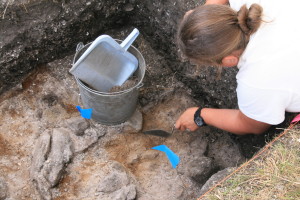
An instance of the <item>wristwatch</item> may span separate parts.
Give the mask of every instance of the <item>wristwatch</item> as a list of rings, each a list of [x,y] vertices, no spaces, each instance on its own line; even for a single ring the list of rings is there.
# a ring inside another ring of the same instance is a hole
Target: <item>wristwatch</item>
[[[199,107],[195,113],[194,116],[194,121],[198,127],[206,126],[207,125],[204,120],[200,115],[201,109],[201,107]]]

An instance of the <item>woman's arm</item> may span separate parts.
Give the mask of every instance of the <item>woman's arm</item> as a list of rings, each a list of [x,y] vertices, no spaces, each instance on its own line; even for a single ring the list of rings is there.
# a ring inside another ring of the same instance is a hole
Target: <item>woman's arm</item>
[[[213,126],[226,131],[240,135],[249,134],[260,134],[267,130],[271,126],[265,123],[254,120],[244,115],[240,110],[230,109],[223,109],[203,108],[200,115],[204,120],[206,124]],[[194,107],[188,109],[180,116],[175,125],[176,128],[182,130],[182,131],[188,129],[194,131],[198,128],[194,121],[194,114],[198,107]]]
[[[211,125],[224,130],[230,132],[241,135],[246,134],[252,133],[255,134],[260,134],[267,130],[270,126],[271,125],[261,122],[257,121],[248,117],[241,112],[240,110],[232,109],[221,109],[203,108],[201,114],[207,124]]]

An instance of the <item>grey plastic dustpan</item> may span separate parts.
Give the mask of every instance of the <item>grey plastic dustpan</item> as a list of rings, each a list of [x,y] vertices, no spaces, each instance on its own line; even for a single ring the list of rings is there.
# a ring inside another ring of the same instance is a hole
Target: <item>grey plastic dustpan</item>
[[[120,86],[134,73],[138,66],[138,61],[136,57],[127,51],[139,34],[139,30],[134,29],[130,34],[121,44],[117,43],[114,39],[107,35],[101,35],[94,41],[77,61],[69,71],[72,74],[78,78],[82,81],[86,83],[92,88],[101,92],[108,92],[112,87],[116,86]]]

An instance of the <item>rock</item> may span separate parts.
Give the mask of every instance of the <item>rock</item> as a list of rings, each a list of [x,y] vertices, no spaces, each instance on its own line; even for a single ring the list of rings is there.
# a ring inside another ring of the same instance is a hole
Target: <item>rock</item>
[[[70,132],[68,129],[62,128],[57,129],[53,129],[52,133],[48,130],[43,133],[38,140],[34,149],[31,168],[30,173],[31,178],[35,184],[36,187],[42,199],[50,200],[52,199],[51,188],[58,184],[59,180],[61,179],[66,165],[71,159],[73,154],[72,149],[72,144],[69,136]]]
[[[107,131],[107,127],[104,126],[99,124],[95,124],[91,126],[88,129],[84,130],[84,134],[80,136],[75,134],[70,134],[71,139],[73,144],[74,152],[76,154],[84,151],[99,140],[99,138],[105,135]]]
[[[30,176],[36,187],[39,193],[42,198],[47,200],[51,200],[52,196],[50,192],[50,187],[51,187],[49,183],[41,173],[41,171],[43,168],[44,164],[48,157],[48,155],[51,149],[51,138],[50,131],[46,130],[39,138],[34,148],[32,162],[30,172]]]
[[[137,133],[141,131],[142,130],[143,122],[143,117],[141,112],[137,109],[136,109],[132,116],[126,121],[123,123],[116,125],[107,127],[107,134],[109,135],[113,135],[121,133]],[[96,124],[97,126],[101,126],[100,124]]]
[[[122,172],[123,173],[124,172],[125,174],[125,170],[123,166],[124,165],[122,165],[118,162],[113,161],[112,163],[111,161],[111,165],[110,165],[112,170],[116,170]]]
[[[56,185],[61,178],[66,164],[70,161],[73,155],[72,146],[72,145],[69,134],[70,134],[69,130],[63,128],[53,129],[52,137],[51,150],[48,157],[47,162],[44,163],[44,166],[42,172],[43,176],[48,180],[52,187]]]
[[[37,142],[35,146],[33,151],[31,167],[30,174],[31,178],[34,179],[39,176],[39,174],[44,164],[48,157],[48,155],[51,149],[51,136],[49,130],[46,130],[46,131],[42,133]]]
[[[216,170],[212,159],[207,157],[202,156],[202,157],[195,158],[186,162],[180,163],[178,166],[178,172],[187,176],[191,178],[197,182],[201,184],[204,184],[207,180],[215,171]]]
[[[213,158],[216,165],[221,168],[234,167],[240,164],[244,161],[245,161],[245,157],[243,156],[237,143],[236,143],[231,139],[229,134],[224,132],[219,132],[221,133],[210,133],[209,137],[215,135],[214,142],[209,143],[207,155],[208,157]]]
[[[202,135],[203,130],[202,129],[198,129],[200,130],[197,130],[197,137],[195,137],[195,138],[190,144],[190,146],[193,150],[193,155],[194,157],[198,157],[204,155],[206,152],[208,147],[208,143],[206,139],[205,141],[203,134]]]
[[[115,170],[115,171],[112,172],[106,177],[104,179],[99,185],[98,190],[99,192],[110,193],[114,192],[118,190],[124,186],[126,186],[129,182],[129,180],[126,173]]]
[[[149,150],[145,150],[147,151],[142,152],[141,157],[141,159],[150,160],[152,160],[156,158],[157,156],[158,158],[159,152],[157,151]]]
[[[101,199],[110,200],[108,199],[123,200],[134,200],[136,197],[137,192],[136,191],[136,186],[132,183],[132,179],[127,173],[124,168],[121,164],[117,162],[113,162],[109,171],[109,173],[104,179],[100,181],[97,190],[101,195]]]
[[[124,11],[129,12],[133,10],[134,8],[132,4],[128,3],[124,6]]]
[[[78,136],[82,136],[83,135],[85,130],[89,128],[89,124],[87,120],[80,116],[76,117],[74,117],[67,120],[67,122],[66,122],[68,127]]]
[[[39,194],[43,200],[52,200],[52,194],[50,188],[51,190],[51,186],[47,179],[44,177],[40,174],[39,173],[38,177],[35,178],[34,182],[36,186],[37,190],[39,193]]]
[[[143,121],[143,117],[141,112],[137,109],[136,110],[131,118],[123,124],[123,131],[127,133],[136,133],[141,131],[142,129]]]
[[[74,150],[75,153],[79,153],[84,151],[90,147],[93,144],[98,141],[98,136],[96,130],[91,129],[91,131],[89,128],[88,134],[90,135],[86,136],[88,135],[81,136],[71,135],[71,138],[73,142]]]
[[[129,185],[124,187],[123,187],[119,190],[114,193],[117,193],[112,196],[115,196],[111,199],[120,200],[134,200],[136,197],[137,192],[136,191],[136,186],[132,184]]]
[[[204,194],[206,192],[212,187],[228,175],[236,168],[229,167],[219,171],[211,176],[202,187],[200,193],[200,195]]]
[[[187,163],[187,176],[191,177],[192,178],[196,181],[200,183],[204,183],[211,175],[215,171],[215,167],[211,158],[205,157],[198,157],[200,158],[196,158]]]
[[[8,192],[8,188],[6,183],[4,179],[5,178],[0,177],[0,200],[5,200],[7,198]]]
[[[131,153],[129,151],[129,154],[127,158],[127,163],[131,165],[136,163],[140,160],[141,156],[141,155],[135,152]]]
[[[88,129],[86,129],[84,135],[89,137],[93,136],[93,137],[95,136],[99,138],[100,137],[105,135],[107,131],[107,127],[104,125],[99,124],[95,124]]]

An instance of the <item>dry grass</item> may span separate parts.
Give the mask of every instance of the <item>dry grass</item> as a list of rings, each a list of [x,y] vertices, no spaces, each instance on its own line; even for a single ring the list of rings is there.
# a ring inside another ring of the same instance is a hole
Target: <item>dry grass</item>
[[[15,1],[13,0],[7,0],[6,5],[5,3],[5,7],[2,13],[2,19],[6,18],[5,17],[5,14],[8,7],[10,5]]]
[[[284,200],[293,200],[300,199],[300,126],[286,132],[284,136],[272,145],[270,149],[262,153],[260,157],[250,162],[250,164],[243,168],[232,176],[220,186],[216,188],[206,195],[203,199],[216,200],[269,200],[273,199]]]

